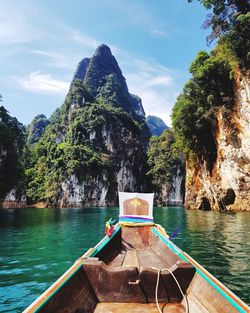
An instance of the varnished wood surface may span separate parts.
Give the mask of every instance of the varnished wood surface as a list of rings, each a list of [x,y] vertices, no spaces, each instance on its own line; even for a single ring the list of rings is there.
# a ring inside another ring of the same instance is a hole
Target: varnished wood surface
[[[102,302],[104,303],[98,303],[94,311],[94,313],[142,313],[159,313],[159,312],[155,303],[139,304],[141,303],[113,303],[115,302],[108,303]],[[160,304],[163,313],[184,313],[185,309],[182,305],[178,304],[168,304],[164,306],[164,304]]]
[[[199,275],[196,273],[190,285],[187,293],[189,302],[192,309],[195,313],[202,312],[216,313],[220,312],[227,313],[235,313],[240,312],[231,306],[225,298],[221,295],[209,284]],[[204,308],[201,312],[199,308],[203,307]]]

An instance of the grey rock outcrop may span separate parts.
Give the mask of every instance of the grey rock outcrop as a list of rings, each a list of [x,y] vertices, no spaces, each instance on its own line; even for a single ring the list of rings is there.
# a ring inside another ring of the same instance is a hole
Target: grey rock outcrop
[[[152,136],[160,136],[163,132],[164,130],[168,129],[167,125],[165,124],[163,120],[158,117],[150,115],[146,117],[146,121],[149,128],[150,132]]]

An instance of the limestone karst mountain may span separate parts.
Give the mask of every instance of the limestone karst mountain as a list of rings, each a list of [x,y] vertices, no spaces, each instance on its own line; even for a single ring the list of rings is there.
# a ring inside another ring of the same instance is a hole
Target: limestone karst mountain
[[[140,98],[129,93],[127,85],[118,64],[109,47],[102,45],[97,48],[94,55],[90,58],[84,58],[79,64],[72,81],[70,88],[63,105],[52,114],[50,121],[39,141],[33,147],[37,152],[32,154],[30,165],[26,172],[28,177],[27,195],[30,203],[42,201],[48,205],[67,206],[97,205],[99,206],[112,205],[116,203],[118,190],[127,191],[146,191],[146,152],[150,135],[146,122],[144,110]]]
[[[83,81],[86,88],[92,97],[96,99],[101,98],[116,107],[123,108],[128,113],[134,116],[138,115],[144,117],[145,114],[140,97],[130,94],[125,79],[119,66],[109,47],[103,44],[96,49],[95,54],[90,58],[84,58],[79,64],[75,73],[73,81],[79,79]]]

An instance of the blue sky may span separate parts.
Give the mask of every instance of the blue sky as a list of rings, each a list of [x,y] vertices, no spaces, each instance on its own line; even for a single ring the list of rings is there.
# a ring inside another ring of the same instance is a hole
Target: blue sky
[[[197,2],[189,3],[185,0],[93,0],[89,1],[81,0],[32,0],[12,0],[6,1],[0,0],[0,93],[3,97],[3,104],[12,116],[16,116],[21,123],[28,124],[36,114],[44,113],[48,118],[54,110],[63,103],[71,79],[78,63],[83,57],[91,56],[98,45],[102,43],[109,45],[121,68],[131,92],[141,97],[147,115],[158,115],[170,126],[170,114],[176,98],[189,76],[188,68],[199,50],[208,50],[205,38],[207,33],[200,28],[208,12]]]

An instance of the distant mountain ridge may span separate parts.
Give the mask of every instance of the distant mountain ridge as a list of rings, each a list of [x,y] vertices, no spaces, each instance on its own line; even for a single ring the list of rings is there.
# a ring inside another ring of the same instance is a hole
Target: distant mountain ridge
[[[152,136],[160,136],[164,131],[165,130],[169,128],[165,123],[163,120],[158,117],[150,115],[149,114],[146,118],[146,121],[149,128],[150,132]]]

